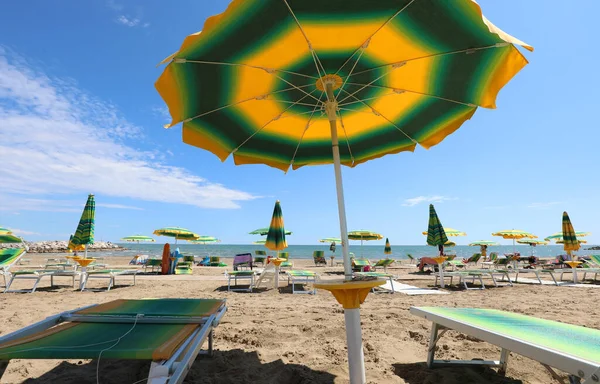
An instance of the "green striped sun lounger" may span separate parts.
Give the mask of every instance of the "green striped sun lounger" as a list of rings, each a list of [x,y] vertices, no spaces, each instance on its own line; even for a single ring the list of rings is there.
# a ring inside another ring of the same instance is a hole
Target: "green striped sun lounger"
[[[147,382],[153,384],[182,383],[198,354],[203,353],[212,354],[213,346],[213,330],[219,323],[227,309],[225,300],[215,299],[158,299],[126,300],[122,299],[61,313],[0,338],[0,379],[11,359],[93,359],[152,360]],[[208,339],[208,352],[200,351]]]
[[[7,283],[7,275],[10,276],[10,268],[18,263],[19,259],[20,259],[25,255],[26,251],[24,248],[7,248],[3,249],[0,249],[0,274],[2,274],[4,281],[5,287]]]
[[[278,254],[278,258],[282,258],[287,260],[283,262],[280,265],[280,270],[284,271],[282,270],[285,268],[293,268],[293,261],[292,263],[289,259],[289,252],[281,252]]]
[[[316,294],[316,288],[313,287],[313,290],[306,290],[308,291],[300,290],[296,290],[295,287],[296,284],[303,285],[310,283],[314,283],[319,280],[319,276],[316,272],[304,270],[290,270],[285,272],[288,278],[288,285],[292,285],[292,294]]]
[[[105,279],[109,280],[109,282],[106,290],[109,291],[115,284],[115,280],[117,276],[133,276],[133,286],[136,282],[136,276],[139,270],[135,269],[128,270],[114,269],[105,269],[103,270],[96,270],[81,272],[82,274],[81,279],[83,280],[81,284],[81,291],[87,290],[86,286],[90,278],[93,279]]]
[[[354,272],[355,277],[356,276],[362,276],[375,277],[379,278],[388,279],[391,287],[391,290],[376,290],[377,287],[372,288],[371,292],[376,293],[395,293],[394,284],[393,280],[394,276],[393,274],[382,272]]]
[[[479,289],[483,290],[485,287],[482,277],[485,273],[478,271],[469,271],[465,270],[461,271],[443,272],[442,274],[444,279],[448,277],[450,278],[450,285],[452,285],[454,277],[459,277],[459,285],[462,284],[464,285],[465,289],[469,290],[472,289]],[[480,285],[478,288],[469,288],[467,285],[467,279],[471,278],[474,285],[475,279],[479,279]],[[434,285],[437,285],[440,278],[440,274],[435,274],[435,281]],[[494,279],[493,274],[492,277]]]
[[[366,267],[370,267],[371,265],[368,259],[363,258],[359,258],[357,259],[352,259],[352,266],[354,271],[363,272],[365,268]]]
[[[570,374],[570,383],[596,384],[600,380],[600,330],[593,329],[492,309],[432,307],[410,307],[410,312],[433,322],[429,345],[427,363],[429,367],[453,365],[485,365],[499,367],[499,374],[505,374],[510,351],[542,363],[556,378],[557,376],[552,367]],[[455,330],[497,346],[501,348],[500,360],[496,361],[473,360],[465,361],[434,360],[434,355],[437,343],[444,332],[449,329]]]
[[[252,270],[245,270],[243,271],[225,271],[225,275],[228,279],[228,291],[243,291],[252,292],[255,285],[255,279],[256,273]],[[237,280],[249,280],[248,288],[237,288]],[[234,288],[231,287],[231,282],[232,278],[234,281]]]
[[[50,270],[20,270],[18,271],[10,271],[10,278],[5,288],[4,293],[31,293],[35,292],[41,280],[46,277],[51,277],[51,286],[53,286],[52,278],[56,271]],[[28,289],[10,289],[15,280],[33,280],[34,282],[32,288]]]
[[[391,264],[395,262],[395,260],[387,258],[385,259],[378,260],[377,263],[373,265],[374,270],[375,270],[379,267],[383,267],[384,268],[384,272],[387,272],[387,267],[391,265]]]

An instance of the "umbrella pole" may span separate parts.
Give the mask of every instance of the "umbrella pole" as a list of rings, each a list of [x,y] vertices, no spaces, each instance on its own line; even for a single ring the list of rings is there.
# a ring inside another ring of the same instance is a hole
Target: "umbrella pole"
[[[336,125],[338,104],[333,94],[333,84],[328,82],[325,86],[328,101],[325,102],[325,109],[330,123],[333,157],[340,224],[345,281],[352,281],[352,272],[349,254],[347,226],[341,169],[341,162],[339,148],[339,144]],[[347,342],[350,384],[366,383],[360,314],[360,306],[355,308],[344,308]]]

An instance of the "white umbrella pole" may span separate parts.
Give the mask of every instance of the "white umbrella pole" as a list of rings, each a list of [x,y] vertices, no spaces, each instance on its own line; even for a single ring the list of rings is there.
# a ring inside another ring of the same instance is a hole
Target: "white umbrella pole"
[[[332,83],[325,84],[328,100],[325,104],[326,111],[330,125],[331,131],[332,147],[339,215],[344,267],[345,280],[352,280],[352,269],[349,255],[347,226],[341,169],[341,164],[336,122],[338,105],[333,94]],[[353,309],[344,309],[347,341],[350,383],[353,384],[359,384],[366,383],[362,337],[360,318],[360,308]]]

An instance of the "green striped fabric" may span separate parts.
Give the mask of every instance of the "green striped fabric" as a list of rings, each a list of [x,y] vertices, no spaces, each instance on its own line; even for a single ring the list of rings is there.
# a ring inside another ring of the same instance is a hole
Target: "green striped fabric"
[[[140,235],[131,235],[133,236],[128,236],[124,237],[121,239],[122,241],[131,242],[155,242],[155,241],[152,237]]]
[[[366,230],[356,230],[348,232],[348,239],[351,240],[369,241],[372,240],[380,240],[384,237],[382,235],[372,231]]]
[[[0,234],[12,233],[13,232],[9,229],[4,227],[0,227]]]
[[[225,301],[221,299],[181,299],[169,298],[167,299],[121,299],[102,304],[76,312],[76,314],[89,315],[119,315],[134,316],[141,313],[147,316],[189,316],[200,317],[212,315],[218,310]]]
[[[85,245],[94,243],[94,229],[95,223],[94,219],[95,213],[95,204],[94,195],[90,194],[88,198],[75,233],[71,239],[71,243],[75,245]]]
[[[255,230],[251,232],[248,234],[265,236],[267,235],[269,231],[269,227],[265,227],[267,228],[260,228]],[[292,235],[292,231],[286,230],[285,231],[285,235]]]
[[[195,240],[201,236],[187,229],[179,227],[165,227],[163,228],[157,229],[153,231],[153,234],[159,236],[165,236],[183,240]]]
[[[563,212],[562,221],[563,246],[565,251],[569,254],[573,251],[578,251],[580,248],[580,243],[577,239],[577,237],[567,212]]]
[[[271,222],[267,236],[266,240],[265,247],[271,250],[278,251],[282,250],[287,248],[287,242],[285,238],[286,234],[285,232],[284,223],[280,202],[276,201]]]
[[[384,254],[392,254],[391,246],[387,237],[386,239],[386,243],[384,249]]]
[[[430,204],[429,209],[429,218],[427,236],[427,244],[433,246],[441,246],[443,251],[443,246],[448,240],[443,227],[438,217],[433,204]]]
[[[300,270],[289,270],[291,271],[287,271],[287,274],[292,276],[295,277],[312,277],[316,276],[316,273],[312,271]]]
[[[467,244],[470,246],[498,246],[499,244],[497,242],[484,240],[480,240]]]
[[[559,352],[578,358],[600,364],[600,330],[572,325],[509,312],[491,309],[463,308],[429,307],[418,307],[422,310],[492,332],[497,333],[520,340],[524,343],[528,343]]]
[[[164,61],[169,63],[154,86],[168,106],[172,119],[170,126],[183,122],[183,142],[211,151],[223,161],[232,154],[236,164],[264,164],[284,170],[310,165],[332,163],[331,136],[328,120],[322,110],[325,99],[320,78],[333,76],[339,89],[334,93],[339,105],[341,163],[350,167],[384,155],[414,150],[417,144],[427,148],[434,146],[456,130],[475,113],[477,107],[494,108],[497,94],[528,62],[514,44],[531,47],[498,29],[482,15],[479,5],[473,0],[436,1],[390,0],[367,1],[363,0],[327,1],[317,0],[233,0],[224,13],[209,18],[198,33],[188,36],[178,51]],[[313,51],[319,60],[316,66]]]
[[[25,249],[21,248],[7,248],[5,249],[0,249],[0,268],[5,267],[12,264],[13,263],[25,252]]]
[[[11,233],[0,233],[0,243],[21,243],[22,241],[22,239],[16,236]]]
[[[557,232],[545,238],[545,240],[562,240],[563,238],[563,232]],[[584,237],[590,235],[590,232],[579,231],[575,231],[575,234],[577,238]]]

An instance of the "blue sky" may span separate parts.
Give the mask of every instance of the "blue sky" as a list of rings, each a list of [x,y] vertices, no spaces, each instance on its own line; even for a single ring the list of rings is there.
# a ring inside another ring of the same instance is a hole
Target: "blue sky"
[[[311,244],[321,237],[338,236],[339,228],[332,166],[306,167],[286,174],[262,165],[234,166],[231,158],[222,164],[214,154],[181,143],[181,127],[165,130],[166,109],[153,84],[163,70],[155,65],[178,48],[186,35],[200,30],[206,17],[224,10],[227,0],[162,2],[154,0],[42,1],[6,1],[0,20],[0,226],[10,227],[29,240],[66,239],[75,229],[88,192],[97,194],[96,238],[115,241],[128,234],[149,234],[156,228],[175,225],[221,238],[224,243],[245,243],[255,239],[246,232],[268,225],[275,200],[281,200],[286,227],[296,232],[288,240],[290,244]],[[590,243],[600,243],[598,225],[600,180],[596,176],[600,158],[597,113],[600,83],[595,35],[592,31],[600,6],[597,0],[579,0],[576,7],[557,0],[479,0],[486,16],[502,29],[536,47],[534,53],[524,53],[531,63],[500,92],[496,110],[480,109],[464,126],[433,149],[387,156],[343,171],[349,229],[371,229],[389,237],[392,244],[423,244],[428,215],[428,202],[434,202],[443,225],[466,231],[469,237],[457,239],[459,244],[490,237],[492,231],[514,228],[531,231],[542,237],[560,230],[562,210],[568,211],[576,229],[591,231]]]

